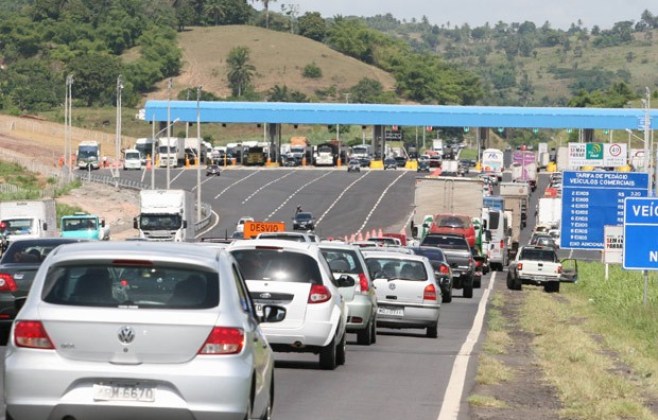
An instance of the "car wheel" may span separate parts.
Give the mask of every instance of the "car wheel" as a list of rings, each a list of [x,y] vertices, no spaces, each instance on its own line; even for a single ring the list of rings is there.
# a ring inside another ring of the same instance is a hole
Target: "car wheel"
[[[452,302],[452,288],[450,288],[448,292],[442,296],[442,303],[448,303]]]
[[[427,330],[426,334],[428,338],[437,338],[438,336],[438,324],[436,324],[432,326],[427,328]]]
[[[337,365],[337,352],[336,339],[335,335],[331,342],[325,347],[321,349],[319,356],[319,362],[321,369],[326,370],[334,370]]]
[[[372,329],[371,336],[371,344],[375,344],[377,340],[377,327],[375,319],[373,315],[373,320],[371,323],[371,331]]]
[[[270,391],[269,395],[268,404],[265,411],[261,417],[260,420],[271,420],[272,418],[273,409],[274,401],[274,379],[272,376],[272,382],[270,387]]]
[[[473,296],[473,284],[468,285],[464,284],[463,291],[463,297],[466,298],[472,298]]]
[[[342,338],[337,347],[336,352],[336,364],[339,365],[344,365],[346,360],[346,332],[344,332]]]
[[[371,329],[372,319],[369,324],[364,329],[357,332],[357,344],[362,345],[370,345],[372,342],[372,327]]]

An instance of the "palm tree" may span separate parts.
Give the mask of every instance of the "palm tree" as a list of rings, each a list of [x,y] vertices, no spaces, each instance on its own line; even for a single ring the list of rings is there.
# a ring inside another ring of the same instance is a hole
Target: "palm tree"
[[[271,2],[275,2],[278,0],[251,0],[257,2],[262,2],[265,12],[265,20],[266,28],[270,29],[269,28],[269,3]]]
[[[203,7],[203,11],[206,16],[208,16],[209,20],[213,22],[214,25],[218,25],[224,18],[225,16],[224,3],[220,0],[207,0]]]
[[[249,48],[242,46],[236,46],[229,53],[227,59],[228,70],[227,73],[228,82],[234,96],[242,96],[249,86],[255,71],[255,66],[249,63]]]

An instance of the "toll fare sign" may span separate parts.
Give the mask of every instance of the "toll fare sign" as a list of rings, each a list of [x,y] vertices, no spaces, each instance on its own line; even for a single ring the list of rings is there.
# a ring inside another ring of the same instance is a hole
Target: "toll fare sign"
[[[249,221],[244,223],[244,239],[250,239],[255,238],[259,233],[268,232],[281,232],[285,231],[285,222],[269,222]]]
[[[563,192],[561,222],[560,247],[570,249],[604,249],[604,225],[622,225],[624,216],[624,199],[628,197],[646,197],[648,193],[648,175],[644,173],[591,171],[565,171],[563,177]]]
[[[658,270],[658,198],[626,198],[624,204],[625,209],[624,216],[624,233],[623,266],[626,269],[649,270]]]

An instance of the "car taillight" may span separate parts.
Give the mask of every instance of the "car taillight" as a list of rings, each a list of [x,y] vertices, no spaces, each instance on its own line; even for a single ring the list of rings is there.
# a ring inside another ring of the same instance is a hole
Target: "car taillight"
[[[517,263],[517,270],[522,270],[523,268],[523,264],[521,263]]]
[[[556,269],[556,272],[559,274],[563,273],[562,272],[562,266],[560,265],[558,265]]]
[[[423,297],[424,300],[432,300],[436,301],[437,300],[436,289],[434,285],[435,284],[430,284],[425,287]]]
[[[0,292],[13,292],[17,290],[17,286],[15,281],[12,275],[8,273],[0,273]]]
[[[501,239],[500,243],[500,247],[501,249],[504,248],[504,240]]]
[[[235,354],[240,353],[244,345],[244,333],[242,329],[236,328],[214,327],[203,345],[197,354],[210,355],[218,355]]]
[[[315,284],[312,285],[309,293],[308,302],[310,304],[318,303],[322,303],[327,301],[331,299],[331,294],[327,287],[323,285]]]
[[[40,321],[17,321],[14,330],[14,342],[17,347],[21,347],[39,349],[53,349],[55,348],[53,344]]]
[[[441,264],[439,268],[439,272],[443,274],[449,274],[450,272],[450,270],[448,266],[444,264]]]
[[[482,266],[482,261],[478,260],[475,260],[475,266],[478,267]]]
[[[366,273],[359,273],[359,282],[360,290],[363,292],[367,292],[369,291],[369,287],[368,280],[365,274]]]

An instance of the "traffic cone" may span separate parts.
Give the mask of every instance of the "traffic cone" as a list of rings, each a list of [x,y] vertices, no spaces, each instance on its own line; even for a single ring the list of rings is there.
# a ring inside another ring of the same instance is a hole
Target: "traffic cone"
[[[151,158],[149,157],[147,157],[146,162],[146,170],[151,170],[152,168],[151,162]]]
[[[369,232],[366,232],[365,240],[368,241],[370,238],[371,237]]]
[[[346,234],[344,237],[344,242],[347,243],[348,242],[348,238]]]
[[[357,239],[355,239],[355,234],[352,234],[350,238],[349,242],[353,242]]]
[[[359,241],[363,241],[363,238],[362,233],[360,230],[358,233],[357,240]]]
[[[371,232],[371,235],[369,236],[373,237],[377,237],[377,233],[375,229],[373,228]]]
[[[383,232],[381,228],[379,228],[378,235],[379,237],[383,237]]]
[[[189,168],[190,166],[189,159],[187,156],[185,159],[185,168]]]

